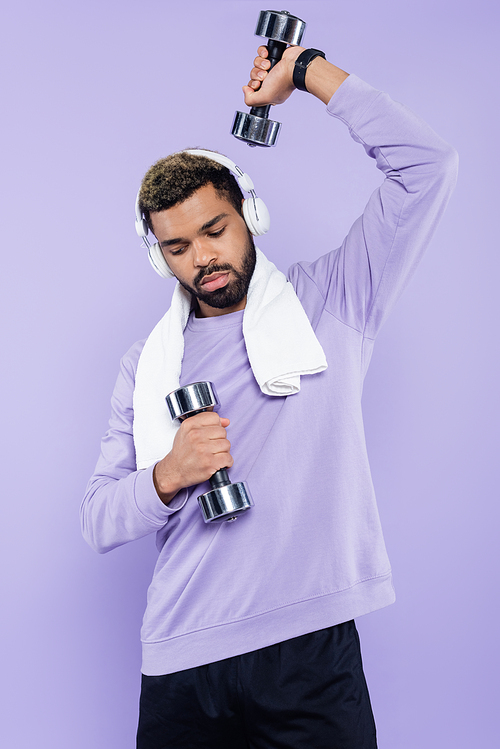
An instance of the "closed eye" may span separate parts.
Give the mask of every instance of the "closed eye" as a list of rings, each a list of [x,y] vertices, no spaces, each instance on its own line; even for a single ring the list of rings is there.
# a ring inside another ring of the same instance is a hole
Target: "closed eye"
[[[212,238],[216,238],[222,235],[225,230],[226,227],[222,227],[222,228],[215,232],[212,232],[208,233],[208,236]]]
[[[216,238],[221,237],[227,227],[225,225],[218,230],[213,232],[207,232],[207,236],[211,238]],[[186,246],[183,246],[178,249],[174,250],[170,250],[170,255],[177,256],[181,254],[186,250]],[[168,244],[167,242],[161,244]]]

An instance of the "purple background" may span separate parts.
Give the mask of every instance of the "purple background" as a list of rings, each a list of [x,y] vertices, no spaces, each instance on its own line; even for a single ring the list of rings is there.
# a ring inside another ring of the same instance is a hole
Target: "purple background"
[[[28,0],[2,11],[2,121],[3,245],[1,302],[4,327],[2,490],[2,708],[0,744],[15,749],[46,747],[52,749],[130,749],[134,746],[140,666],[139,629],[155,557],[153,536],[99,557],[87,547],[79,533],[78,508],[104,432],[119,358],[134,340],[145,337],[167,307],[173,285],[153,274],[133,230],[133,204],[141,177],[152,161],[176,149],[199,145],[224,151],[250,173],[271,211],[274,227],[259,245],[282,268],[337,246],[380,179],[376,169],[340,123],[330,120],[317,100],[298,93],[274,114],[284,126],[276,149],[249,149],[228,134],[234,110],[244,108],[240,88],[246,82],[258,42],[252,33],[262,2],[172,2],[168,0],[92,0],[73,2]],[[348,3],[289,1],[285,7],[309,22],[304,44],[325,49],[329,59],[413,108],[460,151],[460,183],[416,277],[381,333],[366,384],[364,402],[370,457],[398,595],[396,605],[359,620],[365,664],[378,724],[381,749],[496,749],[500,744],[497,725],[499,461],[498,452],[498,161],[494,139],[498,132],[498,10],[489,0],[352,0]]]

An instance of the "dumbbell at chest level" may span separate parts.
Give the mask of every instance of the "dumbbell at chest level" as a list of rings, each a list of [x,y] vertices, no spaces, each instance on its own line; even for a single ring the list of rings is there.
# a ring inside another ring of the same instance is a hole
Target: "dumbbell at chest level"
[[[210,478],[211,491],[198,497],[198,501],[202,514],[205,523],[231,521],[236,520],[238,516],[253,506],[253,501],[245,482],[230,483],[226,467],[215,472]],[[167,395],[166,401],[172,420],[182,421],[195,415],[212,409],[220,404],[214,386],[210,381],[193,383],[180,388]]]

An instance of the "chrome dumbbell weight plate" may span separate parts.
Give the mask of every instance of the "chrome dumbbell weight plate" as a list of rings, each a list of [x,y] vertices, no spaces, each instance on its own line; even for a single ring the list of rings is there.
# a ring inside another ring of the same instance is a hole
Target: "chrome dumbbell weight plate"
[[[271,69],[281,58],[288,45],[300,45],[306,26],[305,22],[285,11],[268,11],[260,11],[255,34],[268,39],[267,47]],[[280,122],[269,120],[270,105],[261,107],[254,107],[248,112],[236,111],[231,131],[234,137],[244,141],[250,146],[258,146],[271,147],[276,145],[281,126]]]
[[[178,389],[169,394],[166,398],[166,402],[172,420],[177,419],[181,421],[191,416],[217,406],[220,405],[215,388],[211,382],[204,381],[194,383]]]
[[[306,23],[297,17],[292,15],[286,11],[275,11],[268,10],[260,12],[255,32],[255,35],[270,39],[277,41],[284,42],[288,45],[299,46],[306,27]]]
[[[253,502],[245,482],[240,482],[236,483],[229,483],[214,489],[198,497],[198,501],[205,523],[221,521],[232,521],[236,520],[238,516],[249,509],[253,506]],[[223,469],[223,470],[227,477],[227,472]]]
[[[271,147],[276,145],[281,126],[280,122],[271,120],[267,117],[261,117],[248,112],[236,111],[232,127],[232,135],[238,139],[245,141],[250,146],[258,146]]]
[[[210,479],[211,491],[198,497],[198,501],[202,514],[205,523],[228,521],[234,521],[241,514],[253,506],[253,501],[245,482],[231,483],[226,469],[220,469]],[[205,381],[191,384],[173,391],[165,399],[172,419],[182,421],[197,414],[214,408],[220,405],[215,388],[211,382]]]

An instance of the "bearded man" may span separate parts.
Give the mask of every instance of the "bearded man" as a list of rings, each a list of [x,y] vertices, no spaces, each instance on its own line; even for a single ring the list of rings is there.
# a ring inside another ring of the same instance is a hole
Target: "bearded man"
[[[145,176],[138,198],[138,221],[145,222],[157,239],[151,257],[157,271],[178,278],[170,310],[145,342],[136,343],[124,357],[113,396],[110,426],[82,507],[83,535],[99,553],[156,531],[159,554],[142,629],[143,671],[137,746],[141,749],[200,747],[218,749],[312,748],[375,749],[376,733],[353,619],[394,601],[391,572],[383,540],[367,458],[361,412],[362,385],[377,332],[410,277],[437,224],[456,179],[456,153],[423,122],[387,96],[317,55],[308,65],[303,88],[324,102],[330,115],[346,123],[354,140],[360,142],[386,178],[342,243],[314,261],[294,264],[285,276],[254,246],[252,234],[266,229],[265,211],[252,192],[247,205],[236,179],[218,154],[185,152],[158,161]],[[296,63],[304,48],[289,48],[271,71],[265,47],[260,47],[244,94],[247,106],[283,103],[295,89]],[[255,505],[232,523],[204,523],[195,498],[209,490],[209,477],[223,467],[250,486]],[[216,384],[222,411],[199,413],[174,427],[166,410],[165,396],[176,387],[207,380]]]

